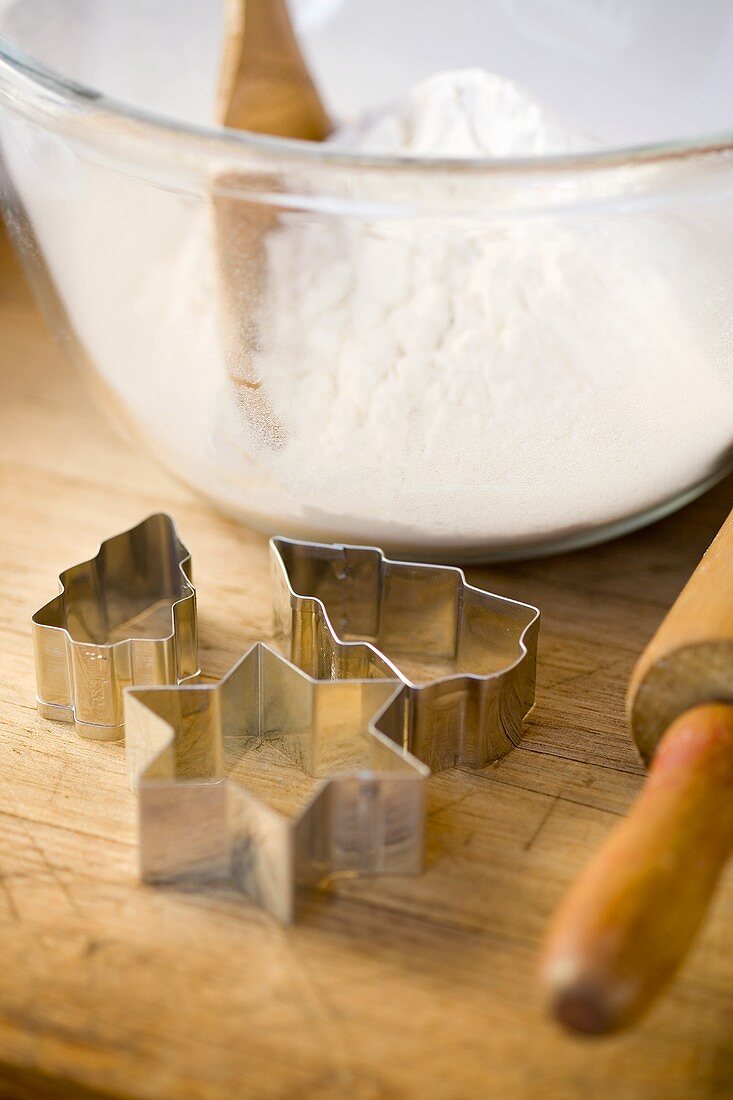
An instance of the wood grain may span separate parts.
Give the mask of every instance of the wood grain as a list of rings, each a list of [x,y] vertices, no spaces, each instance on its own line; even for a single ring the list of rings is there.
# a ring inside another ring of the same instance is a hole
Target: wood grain
[[[727,874],[703,935],[670,994],[636,1032],[595,1045],[565,1037],[540,1015],[535,992],[536,958],[546,922],[570,882],[636,796],[643,775],[622,716],[626,682],[636,659],[730,508],[732,481],[663,524],[607,546],[543,562],[470,571],[471,578],[543,608],[538,697],[523,746],[484,772],[450,771],[430,779],[429,867],[422,878],[335,883],[329,895],[313,898],[300,925],[285,931],[228,889],[182,892],[137,883],[133,799],[126,786],[121,746],[80,741],[69,727],[47,724],[35,714],[29,615],[53,593],[58,570],[89,555],[99,540],[158,508],[170,509],[193,556],[201,610],[202,663],[208,674],[222,673],[253,639],[269,637],[269,578],[265,540],[229,522],[121,440],[99,414],[41,323],[16,267],[3,248],[0,261],[0,502],[0,1059],[1,1096],[111,1096],[145,1098],[440,1098],[446,1100],[498,1097],[574,1100],[591,1096],[626,1100],[722,1097],[733,1093],[732,875]]]

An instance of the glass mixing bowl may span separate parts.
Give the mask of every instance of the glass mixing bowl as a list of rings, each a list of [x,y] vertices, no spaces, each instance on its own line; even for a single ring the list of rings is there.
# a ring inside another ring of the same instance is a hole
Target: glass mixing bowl
[[[331,110],[348,116],[376,107],[435,70],[478,64],[524,82],[548,106],[606,143],[602,152],[518,160],[435,160],[380,157],[210,127],[221,26],[219,0],[0,0],[0,129],[3,204],[7,224],[55,326],[79,361],[90,366],[116,422],[133,427],[169,468],[228,512],[267,533],[381,544],[396,553],[465,561],[534,554],[591,543],[640,525],[691,499],[732,467],[733,139],[728,131],[733,75],[732,5],[642,0],[455,0],[450,5],[416,0],[303,0],[292,7],[307,55]]]

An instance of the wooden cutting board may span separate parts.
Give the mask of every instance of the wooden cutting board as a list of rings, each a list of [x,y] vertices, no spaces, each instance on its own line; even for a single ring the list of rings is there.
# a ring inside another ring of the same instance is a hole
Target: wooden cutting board
[[[685,1100],[733,1095],[733,875],[727,876],[704,935],[670,995],[636,1033],[594,1045],[565,1037],[538,1014],[533,970],[544,925],[564,890],[637,793],[643,773],[623,723],[624,692],[633,662],[731,507],[733,480],[656,527],[600,548],[547,561],[472,570],[471,579],[543,608],[538,697],[523,746],[485,772],[451,771],[430,779],[429,867],[423,878],[343,882],[308,905],[302,923],[287,931],[231,891],[191,892],[143,887],[136,880],[134,802],[125,784],[121,746],[80,741],[71,728],[47,724],[35,714],[29,615],[54,593],[58,571],[92,554],[98,541],[160,508],[171,511],[192,554],[200,598],[202,661],[206,673],[219,674],[254,640],[270,634],[266,540],[226,520],[110,432],[44,326],[5,244],[0,247],[0,1051],[0,1095],[169,1098],[373,1098],[557,1100],[600,1098]]]

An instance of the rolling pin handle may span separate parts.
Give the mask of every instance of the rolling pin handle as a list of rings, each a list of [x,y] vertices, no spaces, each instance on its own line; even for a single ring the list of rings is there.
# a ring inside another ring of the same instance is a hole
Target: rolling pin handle
[[[621,1029],[635,1021],[657,996],[679,967],[704,917],[719,876],[733,848],[733,705],[711,704],[690,709],[672,724],[658,746],[647,781],[629,816],[618,826],[569,893],[551,925],[542,965],[542,978],[554,1017],[571,1030],[598,1035]]]

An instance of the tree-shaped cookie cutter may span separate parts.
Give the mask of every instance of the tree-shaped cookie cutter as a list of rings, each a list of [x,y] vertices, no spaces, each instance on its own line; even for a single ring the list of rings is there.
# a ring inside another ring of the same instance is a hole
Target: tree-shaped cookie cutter
[[[189,553],[179,539],[170,515],[153,514],[136,526],[103,542],[94,558],[65,570],[59,577],[60,593],[33,616],[32,627],[36,669],[38,711],[46,718],[74,723],[80,735],[101,740],[117,740],[123,736],[123,691],[126,686],[144,684],[176,684],[198,675],[196,601]]]
[[[388,560],[378,548],[314,543],[277,537],[270,542],[273,581],[276,639],[295,665],[317,679],[393,677],[405,687],[400,700],[381,721],[389,720],[388,735],[435,772],[461,764],[479,768],[499,758],[521,740],[523,721],[534,703],[539,609],[471,586],[459,568]]]
[[[250,898],[285,923],[293,920],[298,886],[313,886],[332,874],[418,873],[423,865],[424,782],[430,771],[379,730],[380,720],[393,709],[402,688],[393,678],[317,681],[262,643],[257,643],[219,683],[127,690],[125,710],[128,774],[138,790],[141,877],[147,881],[201,882],[232,881]],[[295,808],[286,813],[277,801],[284,788],[297,796]],[[312,777],[308,792],[298,794],[299,781],[305,776]],[[267,767],[277,757],[281,768]]]

